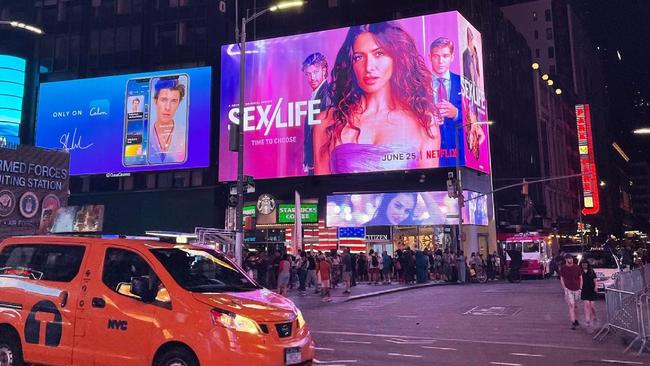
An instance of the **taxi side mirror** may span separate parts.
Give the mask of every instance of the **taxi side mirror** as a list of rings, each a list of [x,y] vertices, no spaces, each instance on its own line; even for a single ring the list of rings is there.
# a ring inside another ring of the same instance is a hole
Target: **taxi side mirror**
[[[147,303],[151,303],[154,299],[156,294],[151,287],[151,283],[149,277],[145,276],[136,277],[132,278],[131,283],[131,292],[132,294],[140,297],[143,302]]]

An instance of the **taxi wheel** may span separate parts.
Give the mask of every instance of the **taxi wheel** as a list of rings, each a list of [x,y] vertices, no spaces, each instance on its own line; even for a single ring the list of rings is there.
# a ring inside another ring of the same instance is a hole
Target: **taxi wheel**
[[[160,356],[154,366],[199,366],[199,363],[194,354],[190,351],[186,349],[182,348],[174,348],[168,351],[167,351]]]
[[[19,341],[11,335],[4,333],[0,334],[0,366],[23,366],[22,353]]]

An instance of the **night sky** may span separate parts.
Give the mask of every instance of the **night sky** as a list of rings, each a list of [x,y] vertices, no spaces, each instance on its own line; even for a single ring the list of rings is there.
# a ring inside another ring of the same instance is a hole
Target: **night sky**
[[[613,137],[634,159],[648,159],[650,151],[650,136],[634,136],[630,131],[642,127],[650,127],[650,61],[650,0],[640,0],[607,1],[603,0],[572,0],[571,3],[593,41],[594,45],[600,48],[600,54],[604,65],[607,93],[610,103],[610,125]]]

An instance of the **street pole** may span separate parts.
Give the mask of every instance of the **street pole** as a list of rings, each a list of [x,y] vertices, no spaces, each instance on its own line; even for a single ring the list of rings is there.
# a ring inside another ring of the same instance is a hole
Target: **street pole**
[[[240,42],[240,69],[239,82],[240,86],[239,95],[239,125],[237,129],[237,140],[238,144],[237,159],[237,199],[236,218],[235,259],[238,264],[242,265],[243,239],[243,214],[244,196],[243,192],[244,170],[244,133],[245,85],[245,66],[246,32],[246,19],[244,16],[241,21]]]
[[[460,166],[460,159],[459,155],[460,151],[459,138],[459,131],[463,126],[461,120],[457,125],[455,129],[456,162],[455,166],[456,174],[456,184],[458,215],[458,224],[457,249],[457,253],[461,250],[462,244],[462,225],[463,221],[462,214],[462,193],[462,184]]]

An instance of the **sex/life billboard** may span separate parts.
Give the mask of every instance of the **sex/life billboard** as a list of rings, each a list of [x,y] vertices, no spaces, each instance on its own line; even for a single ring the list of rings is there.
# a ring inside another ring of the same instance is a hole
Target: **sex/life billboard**
[[[43,216],[48,216],[52,212],[66,206],[69,194],[69,154],[59,151],[50,151],[29,146],[18,145],[11,147],[0,145],[0,240],[13,235],[32,235],[42,232],[40,224]]]
[[[36,134],[36,146],[64,150],[70,152],[70,175],[81,175],[206,167],[209,165],[210,111],[211,68],[200,68],[173,70],[46,83],[40,85]]]
[[[252,42],[246,45],[245,106],[243,117],[245,172],[256,179],[433,168],[455,166],[457,149],[461,165],[488,173],[490,169],[488,127],[477,122],[487,121],[481,34],[456,11],[397,20]],[[239,123],[239,78],[240,53],[237,45],[224,45],[222,49],[220,123],[219,180],[236,180],[237,153],[229,151],[228,137],[230,123]],[[460,148],[456,149],[456,132],[459,132]]]
[[[333,195],[327,197],[326,215],[328,227],[383,226],[410,225],[458,225],[458,204],[457,199],[449,197],[446,191],[434,191],[432,192],[408,192],[390,193]],[[463,223],[473,225],[488,225],[486,196],[475,192],[464,191],[465,203],[462,210]]]
[[[600,209],[596,163],[594,155],[593,138],[591,127],[591,122],[590,109],[588,104],[580,104],[575,106],[578,141],[578,149],[582,176],[581,180],[583,192],[583,204],[582,215],[588,215],[597,214]]]

